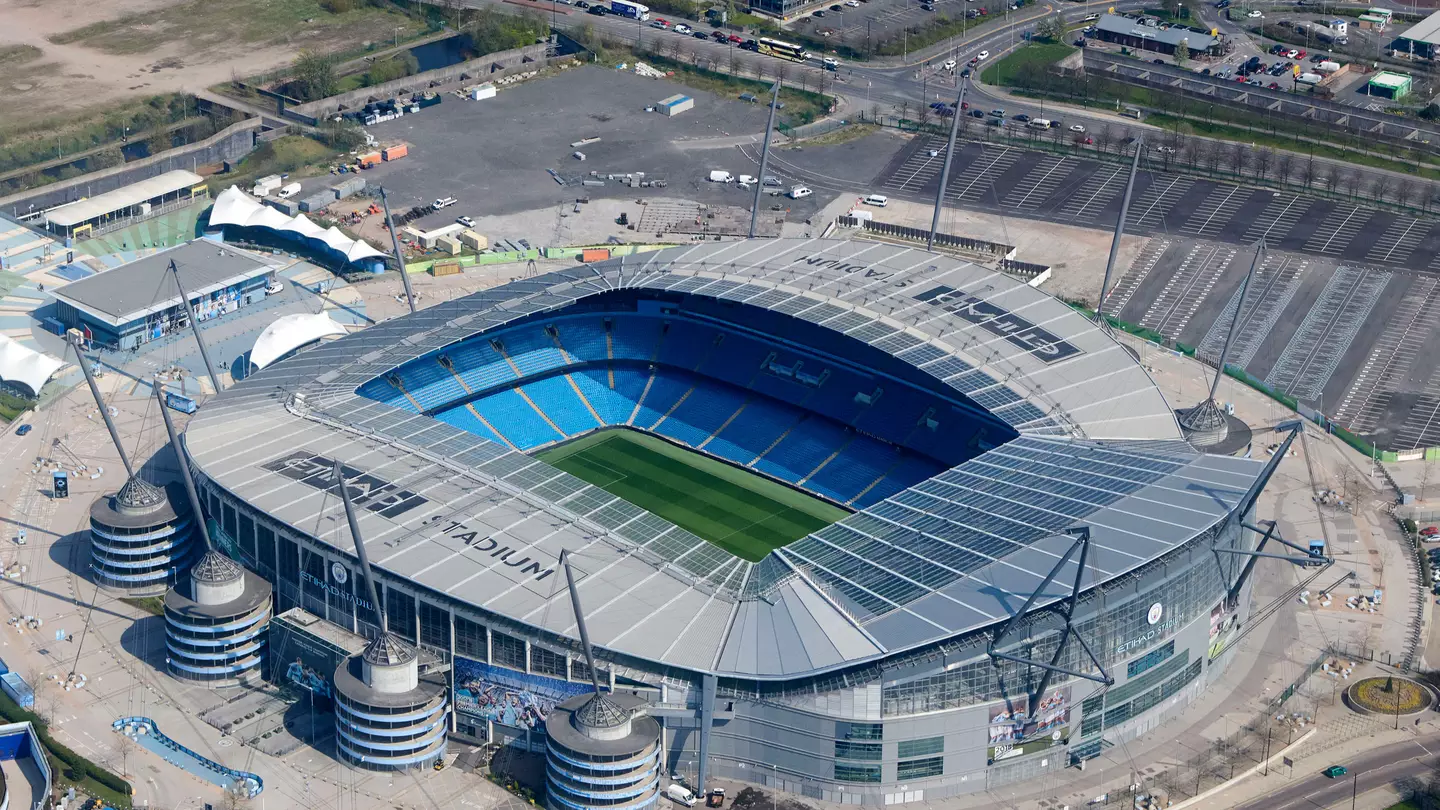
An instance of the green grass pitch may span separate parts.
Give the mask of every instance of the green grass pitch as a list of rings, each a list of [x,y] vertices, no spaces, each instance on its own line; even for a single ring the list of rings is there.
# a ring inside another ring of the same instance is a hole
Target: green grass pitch
[[[754,473],[635,431],[622,429],[601,431],[537,454],[538,458],[653,513],[746,560],[759,561],[772,550],[846,517],[848,511]]]

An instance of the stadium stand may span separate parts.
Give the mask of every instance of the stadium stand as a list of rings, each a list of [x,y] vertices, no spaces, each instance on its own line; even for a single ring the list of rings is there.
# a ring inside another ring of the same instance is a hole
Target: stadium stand
[[[965,405],[874,369],[850,366],[834,355],[807,352],[794,345],[736,327],[664,313],[663,317],[633,313],[587,313],[525,323],[478,335],[412,361],[360,387],[360,394],[402,409],[433,414],[437,419],[482,437],[528,451],[611,426],[634,427],[803,488],[838,503],[858,506],[876,502],[934,475],[959,459],[976,454],[981,421],[968,426]]]

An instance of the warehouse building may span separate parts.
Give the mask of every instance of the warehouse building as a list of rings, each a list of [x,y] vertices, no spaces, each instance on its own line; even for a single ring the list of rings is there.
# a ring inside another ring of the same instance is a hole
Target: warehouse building
[[[1166,26],[1155,18],[1138,18],[1115,14],[1104,14],[1096,24],[1095,38],[1127,47],[1170,55],[1174,55],[1183,41],[1191,56],[1209,55],[1217,56],[1223,53],[1223,37],[1202,32],[1181,26]]]
[[[207,240],[197,240],[72,283],[51,293],[57,301],[56,318],[66,327],[80,330],[88,341],[111,348],[131,349],[189,326],[170,264],[173,260],[199,320],[203,322],[264,299],[273,268],[251,254]]]
[[[143,181],[49,210],[44,215],[45,227],[56,234],[73,239],[88,238],[151,218],[207,197],[208,193],[202,177],[190,171],[174,170]]]

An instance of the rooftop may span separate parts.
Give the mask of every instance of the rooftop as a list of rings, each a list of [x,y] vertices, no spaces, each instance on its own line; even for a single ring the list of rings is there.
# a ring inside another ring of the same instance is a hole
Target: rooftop
[[[98,321],[118,327],[177,305],[181,300],[173,273],[169,272],[169,263],[174,261],[182,277],[185,290],[193,300],[242,281],[269,274],[275,269],[254,255],[207,239],[198,239],[185,244],[73,282],[53,292],[54,297],[84,312]]]
[[[60,227],[71,227],[167,194],[191,188],[204,183],[204,178],[192,172],[184,170],[174,170],[142,181],[53,209],[45,214],[45,219],[48,224]]]
[[[1411,77],[1406,75],[1382,71],[1374,75],[1370,80],[1370,84],[1383,87],[1392,88],[1402,88],[1408,86],[1412,81]]]
[[[1083,316],[1046,294],[988,268],[914,248],[844,241],[776,239],[700,244],[584,265],[494,288],[382,323],[275,364],[212,399],[190,424],[185,438],[195,463],[219,486],[347,556],[354,546],[327,482],[335,458],[369,477],[372,494],[357,516],[374,566],[427,588],[543,631],[573,640],[575,623],[566,592],[553,586],[560,551],[577,552],[576,578],[587,604],[601,605],[586,621],[595,645],[641,659],[737,677],[782,679],[828,671],[998,625],[1018,610],[1069,546],[1066,528],[1087,524],[1097,551],[1081,582],[1087,587],[1124,575],[1188,543],[1229,515],[1261,473],[1260,461],[1199,454],[1183,442],[1171,408],[1137,360]],[[1018,438],[750,563],[547,464],[433,419],[357,396],[355,388],[401,364],[464,338],[618,288],[745,302],[822,326],[885,351],[977,402],[1021,433]],[[1051,583],[1035,606],[1062,599],[1064,589]],[[1053,582],[1075,581],[1074,561]]]
[[[1188,48],[1194,51],[1206,50],[1215,44],[1216,38],[1211,35],[1179,26],[1164,28],[1156,26],[1142,25],[1140,19],[1117,14],[1102,14],[1096,25],[1100,30],[1125,35],[1144,38],[1174,46],[1184,40]]]

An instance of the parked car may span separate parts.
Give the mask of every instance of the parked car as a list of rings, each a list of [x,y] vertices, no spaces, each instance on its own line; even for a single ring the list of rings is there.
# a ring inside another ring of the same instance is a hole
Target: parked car
[[[969,113],[972,117],[979,118],[984,118],[985,114],[983,110],[977,109],[972,109]]]
[[[1078,124],[1069,126],[1069,131],[1076,133],[1085,133],[1085,126]]]
[[[1028,114],[1023,113],[1019,113],[1014,116],[1014,120],[1024,123],[1030,122],[1031,118]]]
[[[31,432],[34,427],[30,424],[22,424],[16,431],[16,436],[24,436]]]
[[[461,216],[456,218],[456,222],[468,228],[473,228],[475,225],[475,221],[469,216]]]
[[[703,40],[708,40],[711,38],[703,32],[696,31],[692,33],[692,37],[696,39]]]
[[[598,5],[592,5],[587,11],[587,13],[597,16],[603,16],[608,13],[606,7],[596,4]]]
[[[1424,527],[1420,530],[1419,535],[1428,537],[1440,535],[1440,526],[1432,525]]]
[[[656,19],[650,23],[652,28],[663,30],[668,30],[668,23],[662,19]]]

